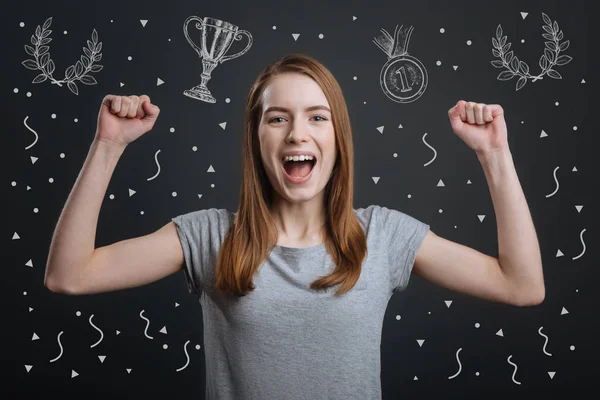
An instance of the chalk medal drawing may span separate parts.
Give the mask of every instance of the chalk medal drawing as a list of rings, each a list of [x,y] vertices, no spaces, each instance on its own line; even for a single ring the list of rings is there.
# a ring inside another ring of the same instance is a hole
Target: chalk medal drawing
[[[195,16],[191,16],[186,19],[183,25],[184,34],[189,43],[196,51],[202,60],[202,66],[201,83],[193,88],[184,91],[183,94],[189,97],[211,103],[215,103],[216,99],[212,95],[206,84],[211,78],[211,73],[218,64],[238,57],[246,53],[253,43],[253,39],[250,33],[244,30],[239,30],[238,26],[232,24],[221,20],[209,17],[202,18]],[[233,42],[241,40],[243,35],[247,36],[248,42],[245,48],[235,54],[225,55],[231,46]],[[201,30],[200,41],[200,45],[197,45],[191,38],[188,32],[188,24],[193,21],[196,21],[195,28]]]
[[[554,79],[562,79],[561,73],[552,68],[556,65],[560,66],[567,65],[573,58],[565,54],[559,55],[560,51],[565,51],[569,46],[570,40],[560,43],[564,36],[556,21],[552,22],[550,18],[544,13],[541,14],[546,25],[541,26],[546,32],[541,35],[547,40],[545,44],[544,54],[540,57],[539,64],[541,71],[539,75],[535,76],[530,75],[528,64],[514,56],[513,51],[507,51],[511,48],[511,43],[506,43],[507,36],[502,36],[502,29],[500,24],[496,30],[496,38],[492,37],[492,43],[493,45],[492,54],[501,59],[491,61],[492,65],[497,68],[502,68],[506,67],[507,71],[502,71],[497,77],[498,80],[505,81],[510,80],[515,77],[519,77],[516,86],[516,91],[520,90],[531,78],[533,83],[538,80],[542,80],[545,74]]]
[[[381,29],[382,35],[373,39],[373,42],[388,56],[388,60],[383,66],[380,73],[380,84],[383,91],[387,97],[396,102],[401,103],[409,103],[416,100],[424,94],[428,83],[428,74],[423,64],[416,58],[408,55],[408,44],[414,27],[404,28],[396,26],[393,38],[385,29]]]
[[[98,36],[95,28],[92,33],[92,40],[87,40],[87,47],[83,48],[84,54],[76,64],[68,67],[65,72],[65,78],[62,80],[56,80],[52,75],[55,69],[55,63],[50,57],[49,46],[46,45],[53,39],[48,37],[52,31],[49,28],[52,21],[52,16],[44,22],[43,27],[37,26],[35,33],[31,37],[31,42],[34,46],[25,45],[25,52],[35,58],[22,61],[22,65],[31,70],[39,70],[42,72],[34,78],[32,83],[40,83],[49,79],[51,83],[61,87],[66,83],[67,87],[76,95],[78,95],[78,87],[75,81],[79,81],[86,85],[93,85],[97,83],[96,79],[89,74],[92,72],[98,72],[103,69],[103,65],[94,65],[94,62],[100,61],[102,57],[101,51],[102,47],[102,42],[98,42]]]

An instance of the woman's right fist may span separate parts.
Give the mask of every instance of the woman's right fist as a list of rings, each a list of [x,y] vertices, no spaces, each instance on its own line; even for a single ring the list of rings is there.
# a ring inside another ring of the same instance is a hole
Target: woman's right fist
[[[103,98],[98,117],[96,139],[124,148],[130,143],[134,141],[145,133],[151,130],[159,115],[160,109],[151,103],[150,99],[147,95],[137,96],[121,96],[108,94]]]

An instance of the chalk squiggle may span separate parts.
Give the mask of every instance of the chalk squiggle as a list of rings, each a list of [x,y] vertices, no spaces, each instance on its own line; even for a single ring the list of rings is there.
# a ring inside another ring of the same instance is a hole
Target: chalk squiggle
[[[583,246],[583,249],[581,253],[577,256],[571,259],[574,260],[575,260],[583,256],[584,253],[585,255],[586,247],[585,243],[583,240],[583,234],[586,230],[587,229],[583,229],[580,233],[580,239]]]
[[[425,141],[425,137],[427,136],[427,133],[425,133],[422,138],[423,143],[428,147],[434,152],[434,155],[432,159],[428,162],[423,165],[426,166],[433,162],[436,159],[437,155],[437,151],[430,145]]]
[[[65,331],[61,331],[58,335],[57,339],[60,349],[60,354],[55,358],[49,361],[52,362],[53,362],[57,360],[61,357],[63,353],[63,349],[62,345],[60,341],[60,337],[63,333]]]
[[[510,355],[507,360],[509,364],[513,365],[515,368],[513,372],[512,378],[513,382],[519,385],[522,383],[515,380],[515,376],[517,371],[517,365],[512,362],[511,363],[511,359],[512,355]]]
[[[154,179],[160,174],[161,168],[157,158],[158,154],[161,150],[159,149],[155,154],[155,161],[157,165],[158,169],[157,173],[153,176],[149,178],[147,178],[147,181],[153,180]]]
[[[28,130],[29,129],[35,136],[35,139],[32,144],[31,144],[25,148],[27,150],[36,144],[38,140],[38,134],[33,129],[28,126],[27,121],[29,117],[27,115],[24,120],[24,124]]]
[[[189,361],[190,361],[189,355],[187,351],[187,346],[190,341],[189,339],[184,345],[184,350],[186,357],[187,361],[186,361],[185,365],[175,370],[178,372],[184,369],[189,365]]]
[[[545,338],[545,342],[543,347],[543,351],[546,355],[551,356],[551,354],[546,351],[546,346],[548,342],[549,339],[547,335],[544,334],[540,331],[544,328],[542,327],[540,327],[538,331],[539,334]]]
[[[462,370],[462,365],[459,358],[459,353],[462,349],[463,348],[459,348],[456,353],[456,358],[459,366],[459,370],[458,371],[455,375],[448,377],[448,379],[452,379],[459,375]]]
[[[150,322],[148,318],[145,317],[141,314],[143,314],[145,310],[142,310],[140,313],[140,317],[146,321],[147,323],[144,332],[145,336],[150,339],[153,339],[153,337],[152,337],[147,334],[147,330],[149,326]]]
[[[89,319],[89,321],[90,325],[100,332],[101,337],[100,338],[97,342],[90,346],[90,348],[92,348],[99,344],[103,339],[103,334],[102,330],[101,330],[96,326],[92,323],[92,319],[94,315],[95,314],[92,314]]]
[[[556,167],[553,172],[554,179],[556,183],[556,189],[550,194],[545,196],[548,198],[552,196],[556,193],[558,192],[559,187],[559,183],[556,176],[556,171],[561,167]]]

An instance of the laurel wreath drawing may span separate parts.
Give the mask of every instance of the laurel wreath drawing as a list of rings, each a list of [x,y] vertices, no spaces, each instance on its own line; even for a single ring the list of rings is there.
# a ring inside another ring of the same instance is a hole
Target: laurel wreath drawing
[[[103,65],[94,65],[94,62],[100,61],[102,57],[101,51],[102,47],[102,42],[98,42],[98,35],[94,28],[92,35],[92,40],[87,40],[87,47],[83,48],[85,55],[81,55],[80,60],[66,69],[64,80],[56,80],[52,75],[55,69],[55,63],[50,57],[49,46],[46,45],[53,39],[48,37],[52,31],[49,28],[52,21],[52,16],[44,22],[42,29],[38,24],[35,34],[31,36],[31,42],[34,46],[24,45],[26,53],[34,57],[34,59],[23,60],[22,65],[31,70],[39,70],[42,72],[34,78],[32,83],[40,83],[49,79],[51,83],[62,87],[66,83],[67,87],[76,95],[78,95],[78,87],[75,81],[79,81],[86,85],[92,85],[97,84],[96,79],[88,73],[94,72],[98,72],[103,69]]]
[[[543,79],[544,74],[554,79],[562,79],[561,74],[552,67],[557,66],[567,65],[573,58],[565,54],[559,55],[560,52],[564,51],[569,47],[570,41],[560,42],[563,38],[563,34],[556,21],[552,22],[546,14],[542,12],[542,17],[545,23],[542,27],[546,32],[541,35],[546,39],[544,53],[540,58],[539,63],[541,70],[540,74],[535,76],[530,75],[528,64],[514,56],[512,51],[507,51],[511,48],[511,43],[506,43],[507,36],[502,36],[502,29],[499,24],[496,30],[496,38],[492,37],[492,42],[493,46],[492,53],[495,57],[499,57],[500,60],[491,61],[492,65],[497,68],[508,68],[498,75],[496,79],[504,81],[509,80],[515,77],[519,77],[515,87],[518,92],[531,78],[533,82]]]

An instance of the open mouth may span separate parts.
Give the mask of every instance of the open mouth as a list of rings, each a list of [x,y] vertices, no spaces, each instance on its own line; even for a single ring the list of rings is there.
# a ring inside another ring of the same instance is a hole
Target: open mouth
[[[285,171],[290,177],[300,179],[305,177],[310,174],[312,170],[316,164],[316,158],[313,157],[313,160],[297,161],[283,161],[283,167]]]

